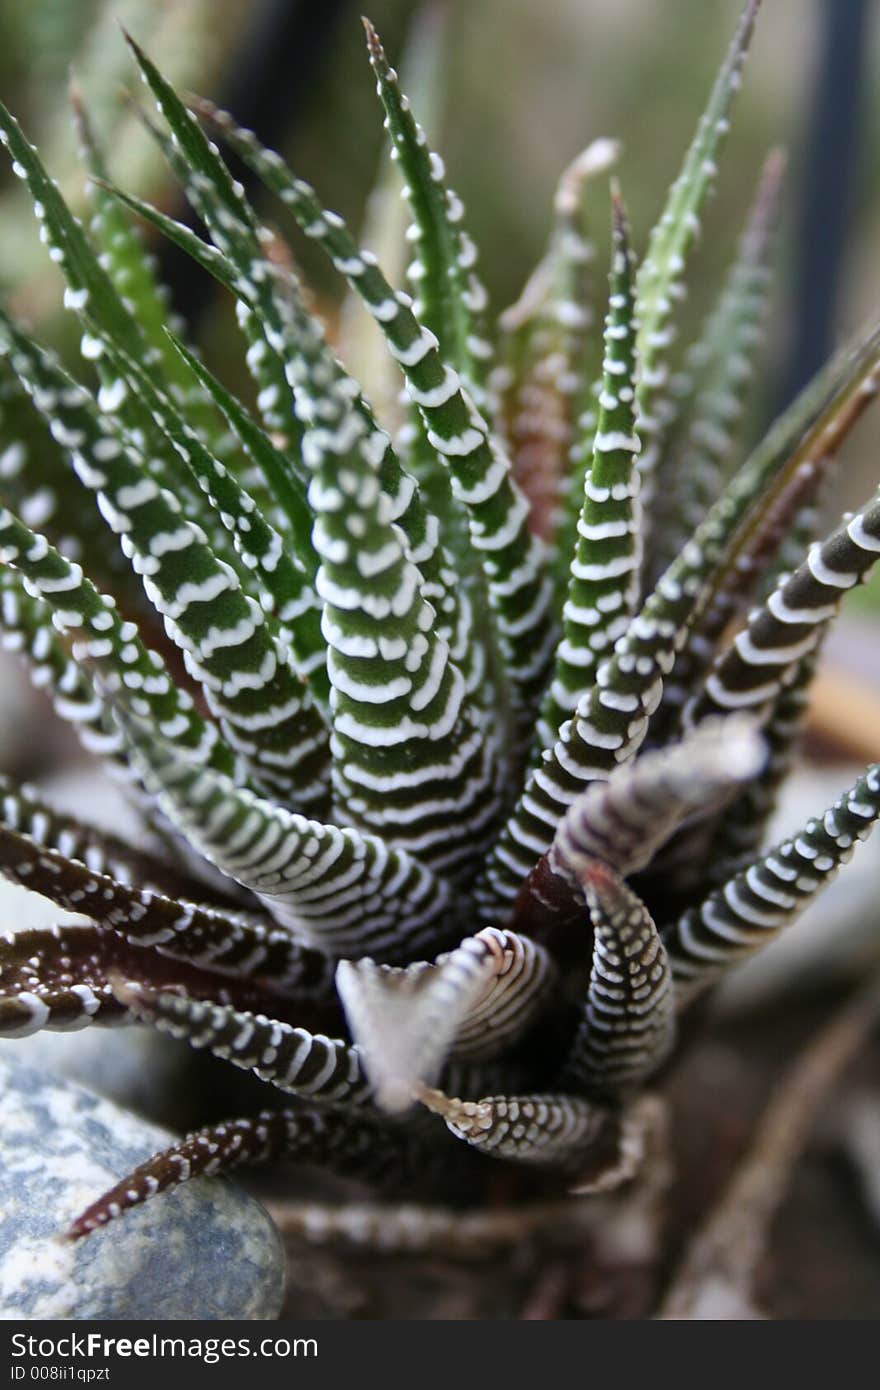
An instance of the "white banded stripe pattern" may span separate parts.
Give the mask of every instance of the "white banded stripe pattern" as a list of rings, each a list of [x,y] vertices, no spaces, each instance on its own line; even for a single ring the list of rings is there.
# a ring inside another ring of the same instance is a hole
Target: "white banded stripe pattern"
[[[846,592],[864,580],[880,556],[880,496],[846,520],[824,541],[813,544],[804,563],[790,576],[783,578],[764,604],[753,612],[746,626],[714,664],[701,691],[685,706],[685,721],[692,724],[711,714],[749,709],[766,718],[780,691],[794,679],[800,662],[816,648],[828,624],[836,614]]]
[[[0,643],[4,650],[19,653],[34,687],[48,695],[58,716],[71,725],[84,748],[97,755],[113,760],[115,770],[123,776],[129,775],[121,733],[113,724],[104,701],[85,667],[73,658],[52,621],[52,608],[42,599],[26,591],[24,578],[12,568],[4,567],[0,569]]]
[[[645,905],[610,867],[596,860],[584,873],[584,886],[594,931],[592,967],[585,1006],[562,1076],[562,1084],[577,1091],[613,1096],[641,1084],[665,1061],[675,1041],[675,1007],[669,963],[659,933]]]
[[[866,838],[880,816],[880,765],[874,764],[822,816],[810,818],[799,833],[774,846],[688,912],[664,935],[675,987],[677,1007],[684,1007],[728,969],[764,945],[794,920],[850,857],[857,842]]]
[[[407,381],[409,395],[420,412],[435,450],[449,469],[454,493],[468,512],[471,540],[483,566],[499,643],[510,680],[515,732],[524,745],[531,736],[531,707],[546,678],[550,655],[548,632],[550,589],[543,548],[528,528],[528,504],[511,477],[510,463],[455,371],[441,360],[435,337],[413,315],[410,297],[391,288],[371,254],[358,248],[338,214],[325,212],[311,186],[293,176],[276,153],[262,149],[252,132],[240,129],[215,109],[213,118],[220,121],[224,137],[292,212],[306,234],[319,242],[376,319]]]
[[[430,963],[416,963],[403,968],[377,966],[370,958],[339,962],[337,984],[352,1035],[360,1045],[379,1105],[390,1111],[404,1109],[412,1103],[417,1083],[433,1085],[448,1057],[475,1062],[496,1055],[516,1040],[535,1019],[557,974],[545,950],[515,933],[486,929]]]
[[[243,592],[236,573],[213,553],[202,528],[188,520],[178,499],[151,477],[148,463],[113,432],[105,433],[92,398],[16,328],[3,324],[14,346],[13,365],[29,391],[49,393],[80,481],[94,492],[99,509],[141,578],[145,594],[162,619],[169,638],[181,649],[188,672],[202,686],[208,706],[219,721],[229,744],[241,755],[258,783],[282,794],[296,778],[301,805],[317,807],[326,802],[328,749],[323,723],[306,689],[292,670],[287,653],[271,635],[260,603]]]
[[[619,195],[615,190],[609,308],[605,322],[602,387],[590,466],[587,472],[563,613],[563,636],[556,651],[553,675],[542,704],[538,729],[539,747],[553,746],[562,724],[571,717],[583,695],[594,683],[597,666],[627,628],[637,600],[641,525],[638,472],[635,465],[641,446],[637,431],[635,395],[637,380],[632,260],[625,210]]]
[[[156,991],[118,975],[113,983],[118,999],[138,1017],[198,1049],[204,1048],[287,1093],[330,1104],[369,1105],[370,1093],[358,1049],[340,1041],[251,1012],[188,997],[168,991]]]
[[[411,955],[455,931],[454,900],[448,885],[402,849],[358,830],[310,820],[233,785],[229,779],[184,760],[170,745],[158,745],[143,729],[126,725],[137,767],[170,821],[204,857],[226,875],[258,896],[276,921],[293,930],[300,940],[336,955],[371,953],[391,962]]]
[[[233,755],[220,739],[215,725],[201,718],[189,694],[175,686],[157,653],[145,646],[134,623],[123,620],[112,597],[99,592],[84,575],[79,564],[68,560],[9,511],[0,507],[0,561],[20,572],[28,593],[51,609],[56,630],[73,638],[71,653],[76,666],[98,673],[102,700],[109,696],[126,700],[135,716],[153,718],[160,732],[215,766],[231,772],[234,765]]]
[[[287,930],[253,916],[169,897],[155,889],[135,887],[55,849],[49,849],[28,834],[0,824],[0,869],[7,878],[43,895],[63,909],[85,915],[96,924],[115,931],[131,945],[156,948],[160,952],[203,968],[246,978],[257,977],[294,1001],[332,1003],[334,962],[328,955],[295,941]],[[32,830],[41,828],[30,817]]]
[[[604,1130],[614,1127],[609,1112],[599,1105],[575,1096],[549,1094],[494,1096],[473,1100],[454,1099],[440,1091],[424,1088],[419,1097],[426,1108],[443,1118],[451,1132],[465,1142],[494,1157],[532,1164],[573,1166],[585,1160],[591,1148],[604,1138]]]
[[[151,1157],[96,1200],[75,1221],[67,1234],[73,1238],[83,1237],[145,1201],[196,1176],[228,1173],[244,1165],[258,1165],[278,1159],[307,1163],[341,1176],[365,1179],[395,1190],[415,1183],[451,1156],[444,1150],[441,1156],[416,1138],[394,1126],[379,1123],[364,1113],[347,1114],[343,1111],[301,1105],[295,1108],[263,1111],[256,1115],[229,1120],[198,1130]]]

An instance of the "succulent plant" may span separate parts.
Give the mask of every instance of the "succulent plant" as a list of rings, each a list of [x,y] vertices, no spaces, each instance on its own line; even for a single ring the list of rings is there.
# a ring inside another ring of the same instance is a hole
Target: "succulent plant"
[[[810,677],[828,624],[880,554],[880,500],[875,498],[816,540],[817,503],[843,440],[878,388],[880,332],[841,352],[747,454],[739,440],[767,302],[782,161],[771,155],[717,305],[686,355],[674,350],[675,312],[759,7],[749,0],[678,179],[637,266],[620,191],[612,185],[610,290],[603,334],[596,323],[591,210],[615,147],[596,142],[562,176],[546,255],[493,342],[463,212],[369,24],[368,51],[412,219],[414,302],[275,153],[206,101],[183,102],[134,42],[133,54],[164,123],[148,122],[211,240],[110,185],[82,112],[78,113],[95,212],[88,231],[73,216],[20,128],[4,108],[0,136],[32,197],[44,243],[66,277],[65,305],[82,324],[81,381],[3,312],[0,622],[63,717],[123,781],[144,817],[144,844],[136,848],[47,805],[34,790],[3,784],[0,871],[92,923],[15,932],[0,944],[0,1031],[149,1023],[254,1073],[287,1098],[282,1104],[196,1132],[146,1162],[75,1221],[80,1236],[185,1178],[283,1155],[438,1200],[479,1205],[503,1164],[520,1199],[555,1190],[604,1191],[634,1175],[640,1158],[640,1093],[676,1050],[679,1016],[726,972],[793,923],[880,815],[878,766],[781,844],[764,846],[767,819],[796,747]],[[393,441],[306,302],[279,234],[261,223],[204,127],[228,145],[329,257],[378,324],[405,389],[406,418]],[[174,327],[131,211],[182,246],[232,296],[257,392],[255,412],[223,386]]]

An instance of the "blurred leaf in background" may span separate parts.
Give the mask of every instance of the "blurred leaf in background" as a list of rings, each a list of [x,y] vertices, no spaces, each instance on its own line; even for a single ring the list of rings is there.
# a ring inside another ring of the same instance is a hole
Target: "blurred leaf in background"
[[[0,14],[0,81],[5,101],[17,109],[45,153],[47,164],[76,210],[86,211],[84,181],[78,158],[68,95],[69,74],[75,73],[95,126],[107,148],[110,167],[131,186],[144,191],[161,189],[166,176],[157,153],[126,104],[122,93],[131,80],[119,26],[130,29],[149,43],[181,85],[216,81],[241,35],[253,7],[214,3],[210,0],[31,0],[26,4],[5,6]],[[33,235],[31,208],[21,189],[6,174],[0,201],[0,231],[4,247],[0,281],[6,293],[14,292],[28,312],[39,317],[57,303],[60,280],[46,273],[45,254]]]

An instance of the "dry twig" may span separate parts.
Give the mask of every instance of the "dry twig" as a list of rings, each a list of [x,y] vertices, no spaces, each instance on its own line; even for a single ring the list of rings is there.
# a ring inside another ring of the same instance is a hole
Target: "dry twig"
[[[880,977],[874,977],[866,988],[847,1002],[783,1077],[769,1103],[751,1145],[716,1207],[694,1238],[667,1293],[658,1317],[665,1319],[743,1319],[764,1317],[754,1301],[755,1280],[771,1221],[782,1201],[793,1169],[834,1082],[855,1057],[880,1017]]]

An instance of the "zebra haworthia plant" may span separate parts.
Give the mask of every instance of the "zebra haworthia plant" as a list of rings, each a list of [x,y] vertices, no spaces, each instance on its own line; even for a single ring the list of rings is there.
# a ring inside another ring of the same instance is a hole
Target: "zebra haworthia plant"
[[[738,441],[765,310],[781,164],[771,156],[731,268],[698,342],[680,360],[674,353],[675,310],[759,7],[750,0],[666,207],[637,263],[620,190],[612,187],[610,294],[602,334],[589,263],[612,143],[594,144],[563,176],[545,258],[494,342],[462,208],[368,24],[368,52],[410,212],[414,297],[388,283],[377,261],[274,152],[205,101],[185,105],[134,42],[132,52],[163,122],[146,121],[206,229],[204,237],[110,185],[83,112],[78,117],[95,212],[88,229],[75,219],[15,120],[3,110],[0,137],[32,197],[42,239],[66,278],[65,306],[81,321],[83,364],[74,374],[3,313],[0,618],[5,635],[84,743],[122,777],[145,822],[142,850],[51,808],[35,790],[3,784],[0,871],[91,923],[13,933],[0,944],[0,1028],[5,1034],[145,1021],[254,1073],[287,1096],[283,1105],[199,1131],[146,1162],[75,1221],[80,1236],[186,1177],[284,1155],[434,1198],[479,1203],[504,1160],[526,1196],[553,1184],[600,1190],[632,1171],[621,1155],[634,1097],[674,1052],[679,1013],[732,966],[790,925],[880,815],[877,766],[785,843],[763,848],[765,823],[796,743],[807,686],[827,624],[880,554],[880,500],[874,497],[823,540],[812,536],[817,497],[847,433],[877,390],[880,332],[870,334],[826,368],[747,456]],[[225,143],[328,256],[377,323],[405,389],[407,417],[394,439],[346,368],[211,136]],[[257,395],[253,411],[220,382],[174,328],[131,210],[183,247],[233,298]]]

